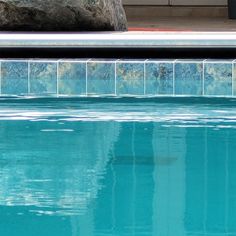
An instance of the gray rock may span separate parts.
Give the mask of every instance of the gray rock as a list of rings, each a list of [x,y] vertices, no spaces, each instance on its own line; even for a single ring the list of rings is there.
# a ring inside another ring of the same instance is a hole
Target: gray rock
[[[121,0],[0,0],[0,30],[11,31],[123,31],[127,30],[127,25],[126,16],[122,5]]]

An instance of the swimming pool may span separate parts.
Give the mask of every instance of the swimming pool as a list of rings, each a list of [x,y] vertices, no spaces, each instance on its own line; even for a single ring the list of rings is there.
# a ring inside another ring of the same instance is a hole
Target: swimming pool
[[[236,99],[230,98],[93,98],[14,98],[1,97],[0,103],[0,235],[23,236],[39,235],[76,236],[80,235],[93,236],[129,236],[133,235],[182,236],[215,236],[236,235],[236,122]]]

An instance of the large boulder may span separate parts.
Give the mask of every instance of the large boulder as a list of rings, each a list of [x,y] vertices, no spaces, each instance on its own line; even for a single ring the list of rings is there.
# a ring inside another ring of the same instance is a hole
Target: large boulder
[[[0,30],[13,31],[125,31],[127,28],[127,23],[125,13],[122,5],[121,0],[0,0]]]

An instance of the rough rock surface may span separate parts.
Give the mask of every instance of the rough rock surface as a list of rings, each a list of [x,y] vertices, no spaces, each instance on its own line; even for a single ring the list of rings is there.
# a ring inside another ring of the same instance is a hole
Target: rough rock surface
[[[27,31],[103,31],[107,30],[110,31],[125,31],[127,28],[127,23],[125,13],[120,0],[0,0],[0,30]]]

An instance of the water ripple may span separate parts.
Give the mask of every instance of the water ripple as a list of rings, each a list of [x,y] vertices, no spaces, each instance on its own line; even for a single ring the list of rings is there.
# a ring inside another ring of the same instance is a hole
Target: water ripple
[[[13,100],[11,103],[0,103],[0,120],[19,120],[44,121],[61,122],[92,121],[110,121],[125,122],[129,121],[142,122],[162,122],[186,124],[192,124],[197,123],[204,124],[221,122],[229,124],[236,122],[236,110],[235,108],[236,102],[231,99],[215,102],[212,103],[212,100],[208,100],[198,103],[194,100],[189,98],[188,103],[181,103],[177,98],[175,103],[174,101],[166,99],[160,103],[155,100],[151,100],[147,104],[143,99],[132,100],[132,102],[123,102],[123,100],[116,99],[98,102],[76,100],[62,101],[50,100],[46,102],[43,100],[25,100],[22,102],[17,101],[15,104]]]

